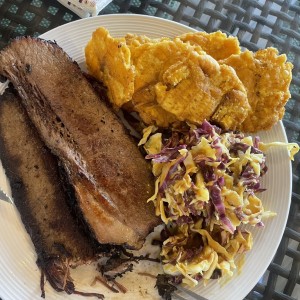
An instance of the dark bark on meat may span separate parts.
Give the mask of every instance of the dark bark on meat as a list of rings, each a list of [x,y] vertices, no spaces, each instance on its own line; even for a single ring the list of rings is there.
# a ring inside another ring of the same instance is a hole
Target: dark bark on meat
[[[0,53],[0,74],[4,75],[9,78],[17,89],[30,118],[38,130],[42,138],[52,152],[60,158],[69,180],[74,187],[79,206],[86,220],[99,242],[103,243],[124,244],[132,248],[140,248],[145,237],[160,222],[155,216],[153,205],[145,203],[153,193],[153,178],[149,167],[136,146],[135,142],[127,135],[125,129],[110,108],[99,98],[78,67],[57,45],[39,39],[27,38],[22,38],[13,42]]]
[[[45,298],[44,283],[44,275],[55,290],[73,293],[75,289],[69,274],[69,267],[94,261],[105,252],[110,252],[111,246],[101,245],[86,234],[79,225],[77,220],[70,212],[59,175],[56,158],[50,152],[41,141],[22,106],[18,97],[10,92],[6,92],[0,99],[0,157],[10,182],[14,201],[25,227],[31,238],[37,253],[37,263],[41,270],[41,296]]]
[[[163,274],[158,274],[157,277],[156,285],[155,286],[158,290],[159,295],[163,298],[162,299],[168,300],[172,300],[172,294],[178,289],[172,284],[173,278],[173,277],[169,275]]]

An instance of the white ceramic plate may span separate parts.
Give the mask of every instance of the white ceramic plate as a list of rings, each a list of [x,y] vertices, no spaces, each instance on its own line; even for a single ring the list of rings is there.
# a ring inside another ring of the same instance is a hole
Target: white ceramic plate
[[[291,166],[287,151],[282,149],[276,149],[268,151],[267,160],[269,170],[263,181],[263,185],[267,190],[262,197],[265,209],[277,212],[277,217],[265,221],[265,229],[253,228],[254,244],[252,251],[248,253],[241,272],[237,273],[232,280],[225,282],[212,281],[205,287],[201,283],[192,291],[211,300],[216,299],[243,299],[259,280],[271,261],[281,240],[286,223],[289,209],[291,193]],[[10,204],[0,202],[0,296],[3,300],[28,299],[40,299],[39,278],[40,274],[35,262],[35,254],[30,239],[24,229],[16,211]],[[113,36],[122,36],[129,32],[148,35],[150,37],[168,36],[172,37],[192,30],[191,28],[166,20],[152,17],[137,15],[108,15],[76,21],[62,26],[42,35],[46,39],[54,40],[75,60],[84,68],[84,48],[94,29],[100,26],[106,26]],[[157,299],[158,295],[154,287],[154,282],[147,278],[130,274],[125,277],[125,285],[131,289],[127,295],[111,295],[103,286],[99,285],[93,289],[89,286],[93,275],[86,267],[76,271],[75,277],[78,289],[89,291],[99,291],[105,294],[107,299]],[[286,142],[286,136],[281,121],[271,131],[258,133],[264,142],[281,141]],[[47,284],[46,289],[46,299],[83,299],[73,295],[69,296],[56,293]],[[4,175],[0,169],[0,187],[4,189],[9,193],[9,188]],[[139,266],[150,273],[155,273],[154,266],[150,264]]]

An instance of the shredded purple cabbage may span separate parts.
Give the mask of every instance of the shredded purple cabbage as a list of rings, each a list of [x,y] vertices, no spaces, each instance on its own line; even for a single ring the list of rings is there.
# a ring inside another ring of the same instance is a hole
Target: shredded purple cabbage
[[[152,162],[159,163],[168,162],[177,157],[179,153],[178,151],[184,149],[186,149],[186,145],[179,145],[179,146],[171,148],[168,148],[164,147],[160,153],[154,154],[146,155],[145,159],[151,159],[154,161]]]
[[[225,185],[225,181],[224,177],[219,177],[217,180],[217,184],[221,187]]]
[[[165,190],[176,180],[181,180],[184,175],[186,170],[184,164],[181,167],[181,171],[176,173],[177,169],[178,171],[178,166],[185,160],[186,156],[181,156],[181,155],[176,158],[177,161],[172,166],[169,170],[163,182],[161,183],[160,184],[159,189],[159,193],[163,195]],[[174,173],[174,177],[173,175]]]
[[[198,164],[201,170],[204,180],[206,183],[214,181],[217,179],[216,175],[214,171],[214,167],[211,166],[206,164],[205,161],[206,160],[201,160]]]
[[[164,147],[167,148],[173,148],[179,145],[180,143],[180,139],[179,132],[173,131],[172,130],[172,134],[170,138],[166,139],[165,144],[164,142]]]
[[[202,133],[202,135],[207,134],[213,136],[216,132],[218,135],[221,134],[222,129],[218,127],[209,123],[208,121],[204,120],[200,127],[197,129],[200,134]]]
[[[230,151],[234,153],[238,153],[238,151],[242,151],[244,153],[247,151],[250,146],[244,143],[240,142],[236,142],[236,143],[231,144],[230,149]]]
[[[222,152],[222,147],[220,145],[221,138],[218,136],[216,137],[215,138],[211,144],[211,147],[216,150],[216,154],[217,160],[222,158],[223,150]]]
[[[259,227],[264,227],[265,226],[263,222],[261,221],[257,223],[256,226]]]
[[[235,228],[232,224],[230,220],[226,217],[225,207],[221,196],[221,190],[217,183],[215,183],[211,186],[210,191],[210,198],[215,208],[219,215],[219,216],[224,228],[228,231],[233,234],[235,230]]]
[[[235,208],[234,212],[237,218],[241,221],[243,221],[245,218],[246,217],[242,209],[242,207],[239,207]]]
[[[261,164],[261,170],[260,175],[261,177],[266,174],[266,173],[268,169],[267,165],[266,167],[265,159]]]
[[[184,191],[183,198],[184,202],[187,209],[187,213],[191,214],[193,216],[197,216],[201,214],[201,211],[196,208],[194,204],[191,204],[192,200],[195,198],[195,194],[193,190],[189,190],[185,192]],[[204,204],[202,203],[201,203],[202,205]]]
[[[255,136],[253,144],[253,145],[257,150],[259,148],[260,138],[261,137]]]
[[[250,164],[248,164],[242,172],[240,176],[241,181],[244,186],[246,187],[246,191],[250,193],[256,193],[265,191],[265,189],[261,188],[260,181],[260,177],[262,176],[262,172],[264,175],[264,168],[260,173],[260,175],[255,174],[254,170]]]

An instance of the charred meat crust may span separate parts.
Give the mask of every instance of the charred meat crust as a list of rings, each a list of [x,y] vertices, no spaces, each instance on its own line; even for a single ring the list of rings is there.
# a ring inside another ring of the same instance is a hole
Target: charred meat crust
[[[7,91],[1,98],[0,103],[0,157],[10,183],[15,204],[20,213],[22,221],[33,242],[37,255],[37,263],[54,289],[58,291],[64,290],[68,293],[76,290],[69,277],[64,284],[69,267],[97,260],[98,257],[111,250],[111,246],[101,245],[86,234],[78,225],[78,221],[71,213],[66,201],[66,196],[63,190],[62,183],[59,179],[57,160],[50,152],[41,141],[29,119],[17,96]]]
[[[28,114],[44,141],[54,154],[60,157],[69,180],[74,187],[78,202],[88,223],[101,243],[125,244],[134,248],[139,248],[147,234],[159,223],[159,219],[155,217],[154,209],[151,205],[146,203],[147,198],[153,194],[154,182],[150,169],[132,139],[127,135],[126,131],[119,120],[107,105],[101,100],[83,75],[77,64],[73,62],[56,44],[33,38],[22,38],[12,42],[7,48],[0,52],[0,73],[9,78],[18,90]]]
[[[65,246],[67,252],[71,252],[75,259],[77,257],[83,260],[88,260],[95,257],[95,255],[99,250],[99,244],[92,240],[78,228],[76,219],[69,214],[70,210],[66,203],[67,198],[64,192],[57,165],[57,160],[40,140],[40,139],[16,96],[11,93],[7,92],[2,97],[0,103],[0,153],[3,166],[10,181],[14,200],[17,207],[21,214],[21,218],[32,238],[38,254],[45,253],[56,255],[66,254],[54,248],[53,244],[60,244],[60,240],[70,244]],[[58,227],[61,235],[56,237],[56,241],[53,239],[55,235],[50,234],[57,232]]]

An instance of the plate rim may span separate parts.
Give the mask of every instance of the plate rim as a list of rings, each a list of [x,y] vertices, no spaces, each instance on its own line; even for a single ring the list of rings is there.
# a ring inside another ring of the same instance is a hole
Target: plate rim
[[[186,25],[175,21],[154,16],[137,14],[129,13],[131,14],[124,13],[116,14],[118,13],[114,13],[112,14],[105,14],[91,17],[82,19],[75,20],[61,25],[57,27],[51,29],[47,31],[40,35],[39,36],[40,38],[44,38],[44,35],[52,34],[54,30],[55,31],[59,29],[63,29],[65,27],[74,26],[74,24],[81,23],[89,23],[100,18],[107,19],[123,17],[127,18],[134,18],[139,19],[137,18],[145,19],[149,19],[156,20],[160,22],[161,21],[167,24],[175,24],[182,28],[184,27],[189,30],[192,31],[199,31],[195,29]]]

